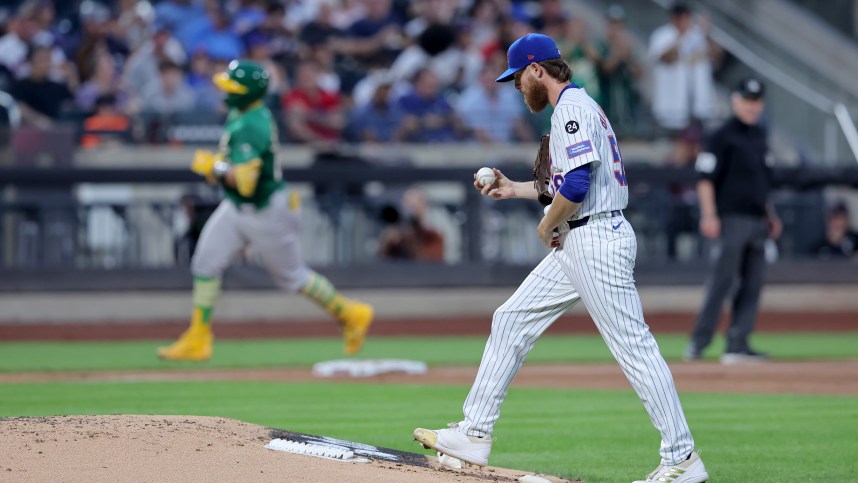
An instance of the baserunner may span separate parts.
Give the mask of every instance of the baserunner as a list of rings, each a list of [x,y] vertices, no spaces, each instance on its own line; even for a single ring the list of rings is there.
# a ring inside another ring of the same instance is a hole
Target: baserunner
[[[349,355],[358,353],[375,314],[369,304],[343,297],[328,279],[306,266],[302,252],[301,237],[300,200],[296,193],[287,191],[275,153],[278,144],[277,129],[270,111],[262,102],[269,85],[269,74],[258,62],[233,60],[226,71],[215,75],[213,81],[220,90],[226,93],[224,100],[230,110],[217,153],[200,150],[195,153],[191,169],[206,178],[209,183],[222,185],[226,195],[204,227],[192,259],[193,287],[193,309],[190,326],[174,344],[158,349],[159,358],[170,360],[201,361],[210,359],[213,353],[212,312],[220,291],[221,277],[225,269],[248,247],[270,274],[278,287],[289,292],[299,292],[322,307],[340,323],[345,341],[345,352]]]

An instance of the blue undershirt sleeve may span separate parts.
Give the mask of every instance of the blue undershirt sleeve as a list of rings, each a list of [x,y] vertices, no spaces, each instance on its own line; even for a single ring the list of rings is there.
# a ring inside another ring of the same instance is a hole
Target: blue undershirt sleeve
[[[588,163],[566,173],[564,177],[564,181],[558,191],[562,195],[570,201],[577,203],[581,203],[586,196],[590,185],[590,164]]]

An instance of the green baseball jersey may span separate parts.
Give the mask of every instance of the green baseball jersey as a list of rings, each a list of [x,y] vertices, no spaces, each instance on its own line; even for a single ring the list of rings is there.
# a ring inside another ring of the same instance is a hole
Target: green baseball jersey
[[[233,109],[229,112],[223,135],[220,142],[220,150],[224,159],[235,166],[259,158],[262,163],[255,192],[249,197],[242,196],[236,188],[224,185],[227,198],[237,205],[251,202],[258,208],[266,207],[272,194],[284,187],[280,167],[275,158],[275,151],[278,147],[277,128],[269,109],[261,104],[244,111]]]

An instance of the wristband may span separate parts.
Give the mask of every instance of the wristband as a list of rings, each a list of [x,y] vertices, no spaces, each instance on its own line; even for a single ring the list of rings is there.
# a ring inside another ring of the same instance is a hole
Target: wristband
[[[212,172],[215,177],[219,179],[223,179],[230,170],[230,164],[222,160],[219,160],[214,163],[213,167]]]

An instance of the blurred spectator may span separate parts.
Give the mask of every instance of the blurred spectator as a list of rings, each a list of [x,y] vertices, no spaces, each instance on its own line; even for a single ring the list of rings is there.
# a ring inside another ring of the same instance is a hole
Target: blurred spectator
[[[0,37],[0,63],[11,75],[13,79],[24,76],[27,62],[28,49],[28,45],[34,37],[38,31],[38,25],[30,18],[23,16],[19,14],[10,19],[7,25],[6,34]]]
[[[190,19],[202,17],[206,14],[202,4],[203,3],[196,0],[162,0],[155,5],[156,19],[171,31],[175,31]]]
[[[307,47],[311,49],[318,45],[326,44],[332,39],[341,37],[345,34],[341,29],[334,25],[334,12],[335,8],[331,1],[322,1],[319,5],[316,15],[312,20],[301,28],[299,39]]]
[[[238,8],[232,18],[232,30],[240,36],[256,29],[265,22],[267,13],[267,2],[263,0],[239,0],[238,4]]]
[[[816,251],[818,255],[822,258],[836,259],[841,258],[854,258],[858,252],[858,233],[850,228],[850,214],[846,204],[842,201],[838,201],[829,210],[826,217],[826,227],[825,238],[819,245]]]
[[[390,101],[392,82],[381,82],[376,89],[369,103],[358,107],[352,112],[349,130],[354,141],[382,143],[402,141],[402,134],[400,128],[404,116],[400,107]]]
[[[391,71],[397,80],[411,78],[419,69],[428,68],[434,72],[443,88],[458,84],[463,86],[473,84],[482,68],[483,61],[479,52],[467,48],[463,49],[459,42],[459,38],[468,36],[468,32],[458,32],[452,26],[440,24],[431,24],[419,36],[416,44],[405,49],[397,58],[391,67]]]
[[[653,65],[653,113],[659,125],[675,134],[685,128],[693,121],[708,121],[713,115],[714,104],[713,63],[719,59],[722,52],[708,37],[709,23],[703,19],[695,21],[688,6],[678,2],[670,11],[671,22],[656,29],[651,36],[648,55]]]
[[[32,19],[36,26],[37,31],[36,36],[45,38],[44,42],[37,40],[38,43],[53,44],[57,39],[56,11],[52,1],[48,0],[31,0],[24,4],[33,6]]]
[[[100,96],[112,95],[114,100],[115,108],[120,111],[127,112],[129,96],[117,71],[112,57],[106,53],[101,53],[96,61],[96,69],[94,75],[75,92],[75,102],[82,111],[92,111],[95,107],[96,101]]]
[[[355,106],[364,106],[370,102],[379,86],[386,84],[390,85],[392,99],[398,100],[403,95],[411,90],[411,86],[409,82],[405,81],[396,81],[388,69],[381,68],[377,68],[372,70],[357,83],[352,92],[351,96]]]
[[[194,109],[196,101],[194,93],[186,81],[184,72],[180,66],[169,61],[163,61],[159,66],[159,77],[155,80],[149,82],[141,91],[142,112],[165,114],[190,111]]]
[[[266,34],[269,40],[268,45],[271,59],[281,66],[281,70],[285,69],[284,74],[292,71],[293,66],[296,64],[300,54],[302,44],[298,37],[298,33],[292,30],[287,27],[287,20],[285,16],[285,7],[279,3],[273,2],[267,7],[265,19],[258,29]]]
[[[194,194],[184,194],[179,201],[181,211],[177,212],[174,222],[175,229],[178,234],[175,241],[176,262],[181,265],[189,265],[195,250],[204,225],[212,213],[213,208],[205,203],[200,197]]]
[[[338,56],[338,51],[346,33],[333,23],[335,8],[332,1],[323,1],[319,6],[318,12],[312,21],[301,30],[300,37],[302,44],[303,57],[312,59],[319,63],[322,76],[321,87],[326,90],[335,90],[340,91],[347,95],[351,93],[355,85],[365,74],[365,67],[361,65],[353,58]]]
[[[510,45],[517,39],[532,31],[530,24],[514,17],[502,17],[501,21],[495,41],[486,44],[482,46],[482,53],[485,58],[489,58],[500,51],[505,56]]]
[[[124,38],[125,44],[132,52],[138,49],[149,37],[149,26],[155,19],[155,10],[148,1],[128,0],[120,0],[119,5],[119,12],[115,27],[118,37]]]
[[[158,79],[158,66],[163,62],[171,62],[177,65],[184,65],[186,61],[186,54],[180,43],[172,36],[167,24],[157,20],[151,27],[150,38],[143,43],[140,47],[127,61],[124,70],[124,77],[130,88],[139,93],[147,84]]]
[[[112,94],[105,94],[97,98],[94,104],[96,113],[85,120],[83,125],[84,133],[81,139],[81,147],[90,148],[109,142],[123,142],[130,138],[130,120],[117,109],[116,97]]]
[[[69,104],[73,97],[67,85],[52,80],[48,77],[52,63],[51,58],[53,50],[49,47],[34,46],[28,53],[30,72],[27,78],[16,81],[12,86],[10,94],[15,98],[19,105],[24,123],[44,129],[52,127],[54,122],[60,115],[62,110]]]
[[[318,10],[318,6],[323,2],[332,2],[336,5],[339,0],[319,0],[307,1],[303,0],[295,1],[290,0],[283,2],[278,2],[284,4],[285,9],[284,20],[284,24],[287,29],[293,32],[297,32],[314,18]]]
[[[402,226],[402,217],[398,209],[395,206],[387,205],[382,208],[380,215],[381,220],[384,224],[379,237],[378,255],[383,258],[398,260],[406,260],[412,258],[405,240],[405,235]]]
[[[694,123],[675,134],[675,136],[670,157],[667,161],[672,167],[683,168],[693,164],[702,149],[702,143],[704,136],[703,130],[699,123]]]
[[[290,136],[298,142],[334,141],[338,139],[345,124],[345,117],[338,92],[330,92],[323,90],[319,86],[319,67],[315,61],[305,61],[299,64],[296,74],[295,88],[283,95],[281,102],[283,110],[286,114],[286,121]]]
[[[635,125],[638,118],[640,99],[637,89],[637,81],[643,74],[643,69],[633,50],[630,34],[625,27],[625,11],[620,5],[611,5],[607,11],[606,34],[602,56],[599,62],[599,71],[601,104],[613,126],[619,133]]]
[[[391,7],[391,0],[364,0],[365,16],[350,26],[346,32],[347,36],[336,40],[333,45],[335,51],[341,54],[354,56],[357,61],[367,66],[380,62],[385,63],[393,60],[402,48],[402,20],[393,11]]]
[[[558,47],[572,70],[574,82],[587,90],[588,94],[600,104],[602,99],[599,82],[597,66],[601,60],[601,55],[594,44],[588,38],[584,21],[580,18],[574,18],[559,24],[556,28],[561,31],[561,35],[552,35],[553,38],[558,38]]]
[[[485,58],[480,50],[473,40],[473,30],[470,23],[464,22],[457,27],[457,32],[456,43],[453,49],[458,66],[452,87],[456,92],[460,92],[477,81],[480,73],[483,69],[485,64]]]
[[[410,5],[413,18],[406,23],[404,27],[404,32],[408,38],[413,39],[419,37],[430,25],[452,25],[457,12],[458,4],[458,0],[421,0]]]
[[[188,20],[174,32],[177,39],[181,42],[186,52],[194,52],[201,48],[205,48],[213,58],[237,59],[243,56],[245,51],[244,46],[237,34],[230,29],[230,20],[229,13],[215,2],[207,6],[207,14]]]
[[[50,78],[58,82],[65,83],[72,89],[78,87],[79,79],[75,65],[69,61],[62,47],[65,36],[58,27],[56,20],[56,13],[53,3],[49,0],[29,0],[20,8],[20,15],[31,18],[35,22],[37,31],[30,42],[32,44],[52,47],[52,67]],[[18,75],[27,75],[24,71]]]
[[[335,7],[332,17],[332,25],[339,29],[344,31],[361,19],[366,15],[366,11],[365,0],[322,0],[323,3],[328,3]]]
[[[671,181],[667,183],[667,190],[669,198],[668,208],[664,211],[664,215],[667,256],[673,260],[680,255],[679,240],[683,234],[695,234],[698,229],[698,220],[693,208],[697,203],[697,188],[694,182]],[[669,167],[679,169],[687,168],[693,165],[701,151],[702,137],[702,131],[696,126],[691,126],[684,130],[674,144],[674,150],[668,162]]]
[[[439,232],[432,228],[428,221],[430,207],[424,193],[417,189],[411,188],[403,194],[402,206],[411,232],[406,234],[414,237],[413,248],[414,259],[428,261],[443,261],[444,255],[444,242],[443,237]]]
[[[460,138],[464,130],[460,120],[440,91],[440,86],[437,76],[429,68],[422,68],[415,74],[412,91],[400,98],[399,105],[405,115],[403,125],[405,140],[412,142],[451,142]]]
[[[257,29],[248,33],[244,38],[247,51],[247,58],[254,60],[262,65],[270,75],[268,91],[270,95],[277,95],[286,88],[285,74],[280,65],[272,60],[270,45],[271,40],[267,33]]]
[[[551,29],[553,26],[565,24],[567,19],[566,13],[564,12],[562,0],[540,0],[539,15],[533,18],[531,22],[534,30],[542,32]],[[561,52],[564,50],[561,47]],[[543,32],[547,34],[548,32]]]
[[[488,59],[499,40],[499,26],[503,18],[503,11],[501,8],[499,0],[475,0],[469,12],[469,17],[471,21],[471,29],[472,43],[482,54],[484,59]]]
[[[479,82],[464,90],[456,102],[456,111],[478,141],[486,143],[506,143],[517,141],[529,142],[534,140],[534,135],[524,119],[525,110],[517,92],[507,83],[495,83],[496,73],[505,71],[506,61],[502,55],[496,55],[489,66],[480,73]]]
[[[189,71],[187,77],[187,82],[190,87],[195,90],[202,86],[205,86],[210,79],[212,74],[212,60],[208,53],[205,49],[198,49],[191,57],[189,64]]]
[[[404,221],[397,208],[390,206],[384,207],[381,218],[387,223],[387,227],[382,231],[379,241],[379,255],[385,258],[440,262],[444,261],[444,240],[442,235],[428,225],[426,220],[429,210],[429,206],[425,197],[422,192],[416,189],[410,189],[404,193],[402,201],[403,211],[406,215]]]
[[[194,93],[195,101],[195,106],[197,110],[209,112],[225,112],[225,106],[222,101],[222,92],[213,84],[212,77],[216,72],[221,72],[214,69],[214,63],[206,50],[202,49],[194,54],[191,59],[189,72],[187,78],[187,83]]]
[[[121,66],[130,52],[122,39],[114,34],[110,9],[101,3],[91,0],[85,0],[80,5],[79,12],[81,24],[81,32],[79,36],[71,38],[69,47],[73,49],[73,56],[81,82],[87,81],[94,74],[96,60],[100,54],[105,52],[114,57],[114,61]]]

